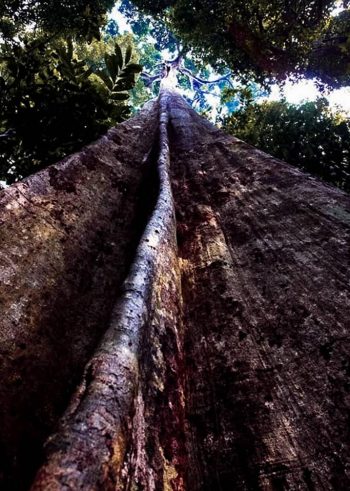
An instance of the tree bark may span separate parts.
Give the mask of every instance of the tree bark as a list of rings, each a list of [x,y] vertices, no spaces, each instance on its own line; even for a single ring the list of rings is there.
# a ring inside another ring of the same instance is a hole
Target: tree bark
[[[97,143],[65,161],[2,192],[2,279],[3,323],[1,346],[3,357],[0,399],[2,411],[1,440],[7,442],[3,459],[4,489],[25,489],[42,459],[31,490],[211,490],[348,489],[349,484],[350,299],[346,268],[349,262],[350,197],[226,134],[193,112],[179,96],[164,89],[158,101]],[[24,469],[25,480],[16,480],[14,474]],[[51,434],[45,445],[45,458],[40,451],[43,440]],[[58,422],[71,394],[70,404]]]
[[[68,403],[72,392],[80,380],[85,366],[107,327],[115,301],[134,255],[141,234],[158,192],[156,174],[151,164],[158,115],[156,106],[147,108],[141,119],[136,118],[112,130],[98,142],[79,153],[1,192],[0,221],[1,225],[0,276],[1,321],[0,340],[0,456],[0,489],[27,489],[42,458],[42,444],[51,432]]]
[[[173,186],[177,209],[184,312],[186,377],[185,392],[189,463],[188,490],[268,489],[347,489],[349,485],[349,349],[350,306],[347,267],[349,260],[350,201],[347,195],[307,175],[208,125],[177,100],[172,110],[173,168]]]

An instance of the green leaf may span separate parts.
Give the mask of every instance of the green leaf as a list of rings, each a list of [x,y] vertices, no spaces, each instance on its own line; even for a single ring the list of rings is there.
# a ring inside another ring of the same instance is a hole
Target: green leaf
[[[69,80],[74,80],[75,76],[71,66],[70,66],[66,63],[61,63],[58,67],[58,69],[61,75],[65,78]]]
[[[132,54],[132,47],[129,45],[126,50],[125,57],[125,65],[128,65],[129,61],[130,62]]]
[[[142,71],[143,68],[142,65],[133,63],[131,63],[127,65],[124,70],[126,70],[128,72],[134,73],[138,73]]]
[[[109,74],[105,71],[98,71],[100,72],[96,72],[96,75],[104,82],[108,89],[112,90],[114,85],[114,83],[112,79],[110,78]]]
[[[122,52],[120,47],[116,42],[115,47],[115,52],[116,62],[119,68],[122,69],[123,65],[123,57]]]
[[[93,72],[94,74],[94,71],[92,67],[91,67],[87,70],[82,74],[81,74],[79,78],[82,80],[86,80]]]
[[[124,92],[113,92],[110,97],[111,97],[111,99],[118,101],[123,101],[128,99],[129,98],[129,94]]]
[[[133,73],[127,73],[125,70],[120,73],[118,78],[121,79],[125,79],[132,78],[134,77]]]
[[[73,45],[72,38],[70,37],[68,37],[67,42],[67,58],[70,60],[72,60],[73,56]]]
[[[114,55],[110,55],[106,54],[105,57],[105,62],[110,76],[112,80],[114,80],[118,77],[119,67],[117,57]]]

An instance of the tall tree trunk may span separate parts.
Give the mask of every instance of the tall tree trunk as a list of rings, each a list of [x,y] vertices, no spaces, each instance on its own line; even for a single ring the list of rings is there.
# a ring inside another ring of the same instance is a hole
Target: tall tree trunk
[[[151,103],[143,112],[76,156],[2,192],[2,277],[3,325],[0,348],[2,352],[0,404],[2,423],[4,489],[25,489],[42,457],[40,447],[47,436],[44,461],[32,485],[32,490],[116,489],[120,490],[347,489],[349,484],[350,301],[346,267],[349,262],[350,202],[348,196],[218,130],[191,110],[179,96],[164,89],[159,101]],[[78,385],[59,423],[58,419],[79,379]],[[21,471],[25,477],[21,483],[13,475]]]

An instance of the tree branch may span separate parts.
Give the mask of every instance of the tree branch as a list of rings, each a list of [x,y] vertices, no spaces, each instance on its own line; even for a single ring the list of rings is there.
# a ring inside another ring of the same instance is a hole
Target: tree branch
[[[146,72],[142,72],[140,76],[140,77],[144,82],[146,86],[146,87],[150,87],[151,85],[157,81],[161,80],[161,75],[159,74],[153,75],[153,76],[149,74]]]
[[[183,74],[188,76],[188,77],[202,85],[211,85],[216,84],[222,81],[226,81],[232,85],[231,81],[229,80],[231,76],[231,72],[215,80],[213,80],[209,81],[196,76],[189,70],[183,67],[178,71]]]
[[[16,135],[16,132],[14,128],[11,128],[5,131],[5,132],[0,134],[0,139],[7,139],[12,137]]]

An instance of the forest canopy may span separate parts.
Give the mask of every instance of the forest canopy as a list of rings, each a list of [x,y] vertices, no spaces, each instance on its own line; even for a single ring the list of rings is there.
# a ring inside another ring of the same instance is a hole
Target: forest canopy
[[[334,87],[349,84],[350,68],[349,62],[350,44],[350,15],[348,10],[342,11],[336,16],[332,15],[336,6],[348,7],[348,0],[337,2],[330,0],[323,1],[317,0],[271,0],[267,1],[255,0],[247,2],[243,0],[205,0],[137,0],[133,2],[145,11],[163,17],[167,24],[182,40],[185,44],[194,48],[200,56],[215,66],[225,62],[239,75],[245,80],[254,78],[262,82],[266,77],[283,79],[292,74],[298,76],[317,77],[324,83]]]
[[[313,79],[325,91],[350,84],[350,12],[347,1],[324,1],[278,0],[245,2],[241,0],[133,0],[66,1],[13,0],[0,2],[0,103],[0,180],[12,183],[64,157],[97,138],[110,127],[127,118],[147,100],[157,95],[164,61],[177,66],[179,87],[187,101],[197,110],[237,136],[344,189],[349,189],[349,121],[347,115],[328,106],[324,99],[299,105],[265,100],[273,83],[283,84],[290,76],[294,79]],[[121,35],[118,20],[109,14],[115,5],[124,16],[133,32]]]
[[[2,36],[0,66],[0,146],[0,180],[10,183],[27,176],[61,159],[102,135],[110,127],[130,116],[130,108],[127,103],[129,92],[136,83],[136,74],[141,71],[132,37],[114,37],[108,33],[106,11],[114,2],[93,2],[90,7],[84,2],[52,2],[7,2],[2,4],[1,18]],[[100,29],[107,24],[107,29]]]

